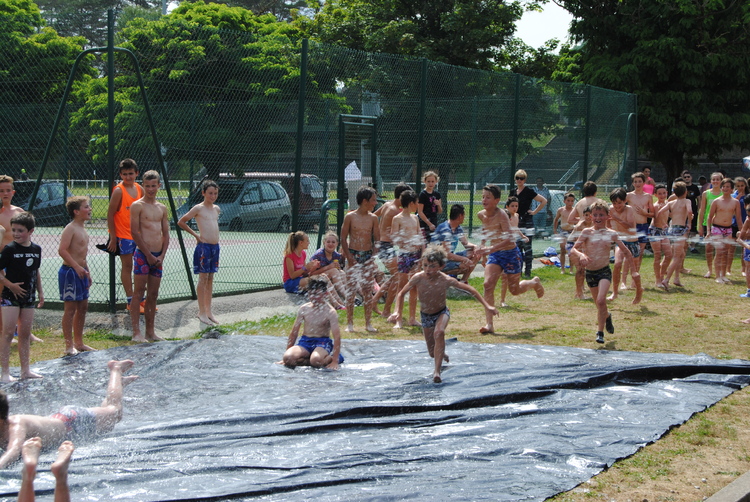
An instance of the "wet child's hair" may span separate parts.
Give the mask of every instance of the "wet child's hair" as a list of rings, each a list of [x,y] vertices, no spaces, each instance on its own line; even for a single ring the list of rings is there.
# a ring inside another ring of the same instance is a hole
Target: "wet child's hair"
[[[447,255],[445,250],[443,246],[433,244],[428,246],[423,254],[422,259],[427,262],[435,263],[439,264],[441,268],[444,266],[447,260]]]
[[[605,202],[598,200],[600,201],[596,201],[590,205],[587,209],[592,213],[596,210],[602,210],[607,214],[609,214],[609,207]],[[623,190],[624,193],[624,190],[620,188],[619,190]]]
[[[121,172],[124,170],[133,170],[137,173],[139,172],[138,167],[136,163],[133,159],[127,158],[120,161],[119,166],[119,171],[117,172]]]
[[[66,209],[71,219],[75,217],[74,211],[79,210],[84,202],[88,202],[88,197],[84,196],[74,196],[67,199],[66,204]]]
[[[646,175],[642,172],[637,172],[631,175],[631,180],[636,180],[634,179],[639,178],[641,179],[645,182],[647,179]]]
[[[333,237],[335,238],[337,243],[339,242],[339,238],[337,233],[335,231],[331,230],[330,230],[326,232],[326,233],[323,237],[322,242],[325,243],[325,242],[328,238],[329,237]]]
[[[424,182],[430,177],[434,177],[436,178],[436,182],[439,182],[440,179],[437,173],[433,171],[428,171],[424,173],[422,177],[422,181]]]
[[[465,209],[463,205],[459,204],[453,204],[451,207],[449,215],[449,219],[451,220],[455,220],[459,218],[460,216],[465,214]]]
[[[33,215],[29,212],[23,212],[14,216],[10,221],[11,225],[15,224],[24,226],[27,230],[32,231],[35,227],[35,219]]]
[[[610,194],[610,199],[613,203],[614,202],[618,200],[626,201],[627,195],[627,191],[626,193],[625,189],[620,187],[621,188],[615,188]]]
[[[483,190],[491,193],[494,199],[500,199],[501,195],[501,191],[500,188],[495,185],[491,184],[490,184],[483,186]]]
[[[667,191],[668,194],[668,189],[666,185],[667,184],[660,183],[654,186],[654,195],[659,189],[663,189]]]
[[[687,191],[687,185],[683,182],[677,182],[673,184],[673,193],[678,197],[682,197]]]
[[[596,195],[598,188],[595,182],[591,181],[587,181],[583,186],[582,191],[582,195],[585,197],[593,196]]]
[[[154,170],[149,170],[144,173],[142,179],[145,183],[145,181],[154,180],[160,180],[160,176],[158,172]]]
[[[14,179],[11,176],[7,175],[0,175],[0,183],[8,183],[12,184],[14,183]]]
[[[366,200],[369,201],[373,196],[377,196],[376,190],[371,187],[367,186],[362,186],[358,191],[356,197],[357,204],[360,205]]]
[[[408,208],[411,203],[416,203],[418,199],[417,194],[411,190],[407,190],[402,193],[400,197],[401,206],[404,208]]]
[[[564,196],[564,200],[566,200],[571,197],[575,200],[575,194],[571,192],[566,192]]]
[[[218,185],[215,181],[208,179],[207,179],[202,182],[201,187],[201,192],[204,193],[209,188],[214,188],[219,189]]]
[[[400,202],[400,197],[402,193],[408,190],[412,190],[411,187],[407,184],[403,182],[401,182],[395,187],[394,192],[394,198],[399,200]]]
[[[284,252],[284,256],[288,255],[294,252],[294,251],[300,243],[307,238],[307,234],[302,231],[297,231],[289,234],[289,235]]]
[[[514,203],[519,203],[519,201],[518,197],[514,196],[509,196],[505,204],[506,209],[507,208],[509,207],[511,203],[516,202]]]
[[[327,292],[327,282],[321,278],[314,276],[308,279],[306,290],[307,288],[308,292],[316,291]]]
[[[734,186],[734,181],[733,179],[724,177],[722,180],[720,186],[724,187],[723,186],[728,183],[731,187],[733,190]]]

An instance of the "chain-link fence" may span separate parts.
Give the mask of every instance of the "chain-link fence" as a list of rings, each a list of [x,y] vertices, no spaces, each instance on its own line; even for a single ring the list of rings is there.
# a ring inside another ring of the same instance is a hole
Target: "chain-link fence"
[[[320,230],[337,227],[337,210],[361,183],[372,183],[386,199],[397,182],[407,181],[419,192],[421,172],[437,171],[444,208],[457,201],[473,208],[466,223],[473,228],[484,183],[499,183],[506,194],[516,169],[525,169],[532,180],[542,176],[550,189],[567,190],[587,179],[616,186],[634,170],[636,156],[635,99],[633,95],[586,86],[536,80],[513,74],[471,70],[424,60],[361,52],[277,35],[273,37],[165,22],[119,31],[116,45],[130,50],[137,57],[178,217],[203,198],[195,186],[206,176],[218,181],[222,254],[220,270],[213,283],[217,296],[279,286],[282,254],[289,230],[295,227],[308,231],[314,246]],[[19,179],[28,174],[29,182],[17,182],[14,203],[27,208],[34,183],[38,184],[34,210],[40,224],[33,238],[44,248],[43,279],[52,288],[61,261],[57,256],[60,228],[68,219],[63,203],[70,194],[90,196],[94,220],[87,225],[93,247],[88,259],[92,277],[91,304],[107,305],[110,300],[111,267],[120,266],[93,245],[107,240],[106,222],[112,169],[124,157],[136,159],[141,173],[149,169],[162,169],[138,84],[136,67],[126,52],[116,52],[113,94],[107,94],[108,57],[97,53],[82,57],[66,102],[59,109],[68,75],[81,46],[67,39],[66,51],[0,46],[0,109],[5,119],[0,125],[0,171]],[[182,248],[173,229],[160,295],[162,299],[190,298],[192,292],[182,255],[190,258],[196,242],[186,233]],[[117,282],[115,303],[124,303],[124,292]],[[51,135],[58,111],[60,119],[55,135]],[[165,189],[157,197],[167,204]],[[110,118],[108,104],[111,100],[115,111]],[[46,151],[49,159],[40,173]]]

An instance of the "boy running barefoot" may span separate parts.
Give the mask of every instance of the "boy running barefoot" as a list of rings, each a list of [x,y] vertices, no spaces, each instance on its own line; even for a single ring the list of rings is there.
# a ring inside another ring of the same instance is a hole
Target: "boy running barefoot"
[[[648,219],[654,217],[654,212],[652,195],[644,191],[644,186],[648,177],[642,172],[632,174],[631,178],[634,190],[627,193],[626,202],[634,211],[637,240],[639,244],[639,251],[638,255],[634,255],[636,267],[636,271],[639,272],[645,247],[648,240],[649,226]],[[628,271],[626,267],[623,274],[627,276]]]
[[[88,305],[89,289],[92,282],[87,264],[87,258],[89,238],[85,228],[85,222],[91,220],[92,210],[88,198],[82,196],[70,197],[66,204],[66,208],[72,220],[65,228],[61,234],[58,254],[63,259],[63,263],[58,272],[58,279],[60,298],[64,303],[64,313],[62,319],[62,327],[65,343],[65,355],[75,355],[79,352],[96,350],[83,343],[83,332]]]
[[[653,265],[655,277],[655,287],[665,289],[664,280],[668,270],[672,257],[671,243],[668,236],[668,227],[669,211],[666,207],[668,204],[667,200],[668,194],[666,185],[662,184],[657,184],[654,189],[657,201],[654,205],[655,216],[653,218],[649,232],[653,254]]]
[[[359,190],[356,197],[358,209],[347,214],[344,219],[341,231],[341,244],[342,252],[348,263],[347,278],[348,286],[346,302],[347,318],[347,332],[354,332],[353,315],[356,290],[361,289],[363,297],[366,330],[370,332],[378,331],[371,325],[372,307],[372,286],[376,268],[373,257],[374,243],[380,240],[378,219],[372,212],[377,203],[377,193],[372,187],[363,186]]]
[[[486,185],[483,190],[482,201],[483,209],[478,214],[486,241],[490,242],[490,246],[477,251],[477,253],[488,255],[487,263],[485,267],[484,292],[484,298],[489,306],[494,307],[494,289],[501,274],[505,274],[509,289],[512,295],[516,296],[522,294],[531,289],[535,289],[538,299],[544,295],[544,289],[538,276],[528,280],[520,281],[523,263],[511,229],[510,220],[506,212],[498,207],[501,193],[499,188],[495,185]],[[481,334],[494,333],[493,315],[486,310],[486,325],[479,329]]]
[[[14,333],[18,327],[18,348],[21,368],[20,379],[43,377],[30,370],[30,338],[35,308],[41,308],[44,304],[44,296],[39,268],[41,264],[41,247],[31,241],[35,225],[34,216],[27,212],[23,212],[14,216],[10,222],[13,241],[0,251],[0,268],[5,274],[0,273],[0,282],[4,287],[0,304],[3,311],[2,335],[0,339],[0,365],[2,369],[0,381],[5,382],[15,381],[9,371],[11,345]],[[38,305],[35,301],[38,292]]]
[[[640,251],[640,247],[635,234],[635,211],[630,207],[626,205],[626,200],[627,194],[623,188],[618,188],[611,191],[610,198],[612,205],[608,220],[615,231],[619,233],[624,242],[625,247],[629,250],[631,258],[639,256]],[[623,263],[626,259],[626,255],[619,246],[615,250],[615,262],[612,285],[613,293],[606,299],[610,301],[617,299],[619,289],[621,288],[620,282]],[[640,302],[643,293],[639,280],[635,297],[632,303],[636,304]],[[632,271],[637,273],[637,268]],[[592,220],[593,218],[593,206],[592,208]]]
[[[38,437],[42,444],[50,445],[59,443],[70,436],[91,437],[111,431],[122,418],[122,405],[123,387],[135,380],[138,376],[123,376],[134,364],[133,360],[112,361],[108,362],[109,376],[107,395],[99,407],[89,408],[74,406],[65,406],[58,412],[50,416],[26,415],[8,415],[9,407],[6,394],[0,390],[0,446],[6,450],[0,458],[0,470],[20,458],[24,442],[29,438]]]
[[[402,211],[392,219],[392,237],[399,248],[398,259],[398,278],[399,290],[403,288],[407,281],[417,270],[424,247],[424,241],[420,229],[418,217],[414,214],[417,209],[417,194],[411,190],[401,193],[401,201]],[[417,293],[413,292],[409,298],[409,326],[420,326],[416,319]],[[389,318],[399,319],[393,329],[399,329],[403,327],[399,316]],[[401,315],[401,309],[396,312]]]
[[[732,237],[732,219],[735,218],[737,222],[742,221],[739,201],[731,196],[734,189],[734,181],[730,178],[724,178],[720,183],[720,188],[722,195],[711,203],[708,219],[708,225],[711,230],[711,237],[715,250],[716,256],[715,260],[716,282],[722,284],[732,282],[726,276],[727,265],[734,252]]]
[[[585,269],[579,262],[577,256],[570,254],[570,253],[577,239],[585,228],[589,228],[593,226],[593,222],[591,218],[591,210],[588,206],[584,211],[584,217],[575,226],[566,243],[566,249],[570,257],[571,267],[575,267],[575,299],[582,300],[586,299],[584,295]]]
[[[300,307],[295,322],[288,339],[287,348],[280,363],[292,368],[303,365],[308,365],[318,368],[325,367],[336,370],[345,359],[340,354],[341,342],[337,311],[325,301],[327,294],[327,283],[323,279],[312,277],[308,282],[307,291],[310,301]],[[304,323],[304,332],[297,345],[295,345],[300,329]]]
[[[566,274],[566,268],[567,238],[575,226],[569,222],[569,216],[574,212],[575,196],[573,193],[566,193],[564,197],[564,206],[559,208],[556,213],[553,223],[553,234],[557,235],[560,242],[560,252],[561,274]]]
[[[604,343],[604,332],[605,326],[608,333],[613,334],[614,330],[611,315],[608,311],[606,295],[612,282],[612,273],[609,265],[610,249],[612,242],[616,243],[617,247],[625,258],[631,265],[631,275],[636,286],[638,292],[642,291],[639,273],[635,271],[632,254],[629,248],[624,245],[617,231],[605,227],[609,217],[609,208],[604,202],[597,202],[591,205],[593,227],[584,229],[575,244],[571,252],[571,256],[575,255],[586,270],[586,280],[597,307],[597,343]]]
[[[446,305],[446,296],[448,288],[452,287],[466,291],[473,295],[484,307],[487,315],[494,316],[499,315],[497,309],[487,303],[483,297],[472,287],[453,278],[440,271],[446,263],[446,253],[442,246],[430,245],[421,260],[422,271],[413,275],[403,289],[398,293],[396,312],[390,316],[389,321],[400,323],[405,294],[415,288],[418,294],[421,307],[421,323],[429,355],[434,358],[435,366],[433,377],[433,382],[438,383],[442,382],[441,373],[443,361],[449,362],[449,358],[445,351],[445,331],[450,318],[450,312]]]
[[[119,165],[119,172],[122,182],[115,186],[110,198],[107,217],[109,234],[108,251],[113,254],[119,247],[121,266],[121,282],[126,295],[128,311],[130,310],[133,293],[133,256],[136,246],[131,230],[131,207],[133,203],[143,197],[143,188],[135,181],[139,172],[137,165],[133,159],[123,159]],[[140,305],[134,309],[143,313],[144,306]]]
[[[197,241],[193,259],[194,274],[199,274],[197,289],[199,312],[198,318],[201,322],[210,326],[219,324],[212,312],[211,306],[214,274],[218,271],[220,250],[219,241],[219,227],[218,222],[221,211],[219,206],[214,204],[218,197],[218,184],[211,180],[205,180],[202,184],[201,191],[204,199],[202,203],[196,205],[179,220],[178,226],[195,237]],[[187,223],[195,217],[199,233],[195,232]]]
[[[680,279],[680,274],[684,268],[684,260],[687,247],[686,242],[692,227],[693,217],[692,205],[691,201],[687,198],[688,192],[686,183],[682,182],[676,182],[673,187],[674,194],[677,198],[667,203],[666,207],[660,210],[668,213],[671,222],[668,230],[668,234],[672,244],[672,253],[673,257],[672,262],[669,266],[663,282],[664,287],[668,288],[669,283],[674,273],[675,278],[673,284],[677,286],[682,286]]]
[[[135,277],[134,297],[137,305],[141,302],[146,291],[145,310],[144,314],[146,331],[145,338],[141,333],[139,322],[140,314],[138,308],[131,309],[131,321],[133,333],[132,340],[139,342],[164,340],[155,334],[155,323],[156,304],[163,271],[163,263],[169,243],[169,228],[166,207],[156,200],[160,184],[160,177],[157,171],[151,170],[143,174],[144,196],[131,205],[131,231],[136,247],[133,257],[133,265]]]
[[[598,186],[592,181],[588,181],[583,185],[582,192],[583,198],[576,203],[573,210],[568,217],[568,222],[573,225],[577,224],[584,216],[584,210],[597,201],[603,200],[597,197]]]

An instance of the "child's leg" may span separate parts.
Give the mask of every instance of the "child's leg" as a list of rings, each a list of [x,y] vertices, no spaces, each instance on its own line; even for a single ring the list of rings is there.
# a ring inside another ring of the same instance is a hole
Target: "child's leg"
[[[508,282],[506,276],[506,274],[502,274],[500,279],[501,283],[501,301],[500,306],[503,307],[507,307],[506,301],[505,303],[508,287]]]
[[[283,364],[288,367],[293,368],[297,366],[308,365],[310,364],[310,360],[311,354],[304,348],[298,345],[294,345],[285,351],[282,360]]]
[[[397,287],[398,291],[401,291],[408,281],[408,277],[406,273],[398,272],[396,276]],[[394,329],[401,329],[403,326],[402,321],[397,321],[394,326]],[[401,312],[401,313],[403,317],[403,312]],[[411,296],[410,299],[411,302]]]
[[[311,367],[321,368],[326,366],[331,363],[333,359],[331,355],[328,351],[321,347],[316,347],[312,353],[309,357],[309,363]]]
[[[134,294],[133,267],[133,253],[126,255],[120,255],[121,263],[121,281],[127,298],[131,298]]]
[[[133,296],[131,301],[132,307],[130,311],[131,324],[133,333],[132,337],[132,341],[141,342],[145,341],[140,328],[140,310],[139,306],[143,298],[145,292],[148,279],[147,275],[136,274],[134,278],[134,285]]]
[[[486,264],[484,272],[484,287],[483,294],[484,298],[490,306],[494,306],[495,302],[494,295],[494,290],[501,273],[502,273],[502,269],[499,265],[493,264]],[[486,323],[484,327],[480,329],[480,332],[485,332],[492,333],[494,330],[493,321],[493,317],[491,313],[485,311],[486,317]]]
[[[613,286],[612,288],[613,292],[607,299],[611,301],[617,299],[620,283],[621,275],[623,272],[623,266],[624,256],[618,245],[615,250],[615,263],[613,269],[613,278],[611,283]]]
[[[70,502],[70,494],[68,482],[68,469],[74,449],[73,443],[69,441],[65,441],[59,446],[57,459],[51,466],[50,470],[55,477],[56,481],[54,496],[54,502]]]
[[[148,275],[145,309],[144,315],[145,323],[145,338],[149,341],[164,341],[161,337],[156,336],[155,331],[155,319],[156,307],[161,280],[161,278],[153,275]]]
[[[354,331],[353,317],[355,296],[358,288],[359,278],[362,272],[362,267],[356,263],[355,265],[347,270],[346,275],[347,285],[346,298],[347,326],[346,331],[350,332]]]
[[[734,248],[735,250],[734,242],[726,238],[724,243],[725,251],[725,270],[724,275],[725,277],[730,275],[732,262],[734,258]],[[729,280],[725,279],[725,282],[729,282]]]
[[[85,344],[83,340],[83,334],[88,306],[88,299],[75,302],[77,304],[73,320],[73,334],[74,348],[78,351],[93,351],[95,349]]]
[[[416,315],[418,299],[418,296],[416,288],[414,288],[410,291],[409,300],[409,326],[421,326],[421,323],[416,320]],[[417,261],[415,265],[412,269],[409,274],[408,278],[410,278],[417,272],[418,268],[418,263],[421,263]]]
[[[206,299],[205,295],[207,276],[208,274],[204,273],[200,273],[198,277],[197,292],[197,297],[199,312],[198,317],[201,322],[210,326],[213,323],[208,318],[206,314]]]
[[[34,312],[34,308],[21,308],[19,313],[18,324],[18,347],[21,371],[19,376],[23,379],[32,378],[42,378],[42,376],[31,371],[30,368],[30,354],[31,330],[33,322]]]
[[[445,333],[449,320],[449,316],[445,314],[441,314],[438,318],[434,327],[432,330],[431,338],[433,339],[433,351],[432,355],[434,359],[434,368],[433,383],[441,383],[442,380],[441,375],[442,365],[443,361],[448,362],[449,358],[445,352]],[[427,340],[427,332],[425,329],[425,337]]]
[[[15,331],[20,311],[20,307],[10,306],[0,308],[3,312],[2,319],[3,323],[2,328],[2,337],[0,337],[0,363],[2,374],[0,377],[0,381],[5,382],[11,382],[17,380],[9,375],[9,364],[11,345]]]
[[[374,270],[375,266],[373,261],[365,265],[363,270],[361,286],[362,290],[365,321],[366,325],[365,329],[369,332],[375,332],[378,330],[373,327],[371,321],[373,305],[373,296],[372,292],[373,286]]]
[[[669,267],[673,258],[671,243],[668,239],[660,239],[659,243],[661,247],[663,258],[661,265],[661,274],[662,280],[666,274]]]
[[[76,355],[78,352],[75,348],[73,337],[74,325],[74,320],[79,302],[71,301],[64,301],[64,312],[62,318],[62,329],[64,338],[65,348],[64,355]]]
[[[565,275],[566,263],[566,243],[564,240],[560,245],[560,251],[559,255],[561,266],[561,273]]]
[[[710,278],[713,274],[714,252],[714,247],[710,241],[711,237],[710,233],[710,229],[707,229],[707,233],[705,233],[706,258],[708,272],[704,276],[704,278]]]
[[[107,390],[107,395],[99,407],[88,409],[96,416],[96,429],[98,433],[105,433],[111,431],[114,427],[122,418],[122,404],[123,388],[125,386],[138,378],[137,376],[130,376],[124,377],[123,374],[133,367],[134,363],[132,360],[112,360],[108,362],[108,367],[110,374]]]
[[[714,269],[717,283],[723,283],[723,279],[725,275],[726,259],[726,250],[725,245],[722,241],[719,236],[711,236],[715,239],[714,242],[714,252],[715,256],[714,261]]]
[[[594,287],[590,287],[592,298],[594,298],[597,309],[597,332],[604,332],[606,320],[609,314],[607,306],[607,293],[611,284],[615,282],[611,283],[605,279],[599,281],[598,286]]]
[[[212,311],[212,299],[213,291],[214,273],[208,273],[206,279],[204,294],[204,302],[206,315],[210,321],[211,321],[215,324],[219,324]]]
[[[663,288],[663,276],[661,260],[662,256],[662,248],[660,240],[653,240],[651,244],[653,252],[653,267],[655,279],[655,287],[659,288]]]
[[[34,482],[36,475],[39,455],[42,447],[42,443],[39,437],[28,438],[23,444],[21,453],[23,462],[21,486],[18,495],[18,502],[35,502],[35,497]]]
[[[544,294],[544,289],[539,278],[535,276],[533,279],[520,281],[520,274],[505,274],[504,281],[508,283],[508,288],[513,296],[517,296],[522,294],[531,289],[535,290],[538,297],[541,298]]]

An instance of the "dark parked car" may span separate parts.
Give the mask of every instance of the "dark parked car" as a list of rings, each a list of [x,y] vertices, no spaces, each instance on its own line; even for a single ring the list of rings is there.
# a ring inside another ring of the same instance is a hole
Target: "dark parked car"
[[[32,211],[37,226],[64,226],[71,220],[65,206],[68,198],[73,195],[64,182],[53,181],[43,181],[40,185]],[[12,200],[12,204],[28,210],[35,181],[14,181],[15,194]]]
[[[221,230],[237,231],[251,231],[255,232],[268,231],[289,232],[291,224],[291,205],[285,190],[277,183],[262,180],[256,181],[229,179],[219,179],[217,183],[219,187],[219,194],[216,203],[221,209],[221,214],[219,218],[219,226]],[[182,217],[195,205],[202,201],[202,194],[199,187],[190,196],[187,202],[177,209],[178,218]],[[192,228],[197,228],[193,219],[190,223]]]
[[[307,231],[320,222],[320,214],[321,208],[325,200],[325,192],[322,184],[320,180],[317,176],[310,174],[301,174],[300,183],[300,192],[299,211],[298,215],[300,228]],[[272,181],[278,183],[283,187],[291,201],[293,201],[294,187],[294,173],[254,172],[244,172],[243,179],[263,180]],[[234,174],[226,173],[221,173],[219,179],[237,179]]]

